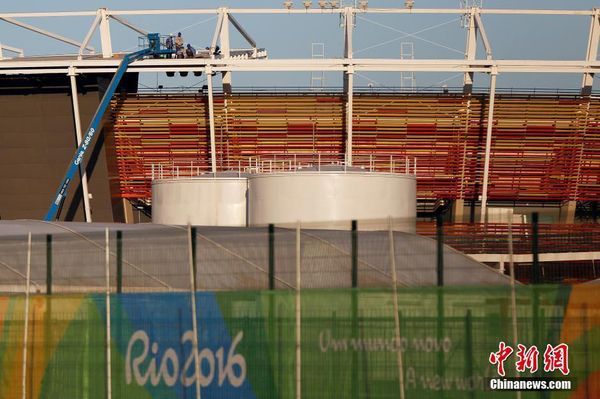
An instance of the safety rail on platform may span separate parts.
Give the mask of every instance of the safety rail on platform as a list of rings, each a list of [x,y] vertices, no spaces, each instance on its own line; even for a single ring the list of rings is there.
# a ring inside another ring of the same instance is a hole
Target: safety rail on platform
[[[218,168],[222,172],[233,172],[239,175],[250,173],[266,173],[293,172],[310,170],[320,172],[328,171],[353,172],[363,171],[367,172],[390,173],[417,174],[417,158],[388,155],[364,155],[355,158],[352,164],[338,159],[335,154],[271,154],[252,157],[242,160],[238,160],[236,168]],[[164,179],[185,178],[212,175],[211,165],[191,161],[187,162],[159,163],[150,165],[151,180]]]

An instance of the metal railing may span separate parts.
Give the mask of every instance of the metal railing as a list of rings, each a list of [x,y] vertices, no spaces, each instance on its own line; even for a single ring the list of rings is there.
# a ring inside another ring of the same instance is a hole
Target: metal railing
[[[221,167],[220,172],[236,172],[240,178],[242,174],[257,173],[273,173],[306,171],[329,172],[336,171],[345,172],[361,172],[407,174],[417,175],[417,157],[377,154],[357,155],[351,164],[344,160],[340,160],[336,153],[301,154],[275,154],[252,156],[242,160],[238,160],[235,166]],[[211,166],[205,163],[191,161],[189,162],[179,162],[150,164],[151,180],[186,178],[211,175]]]

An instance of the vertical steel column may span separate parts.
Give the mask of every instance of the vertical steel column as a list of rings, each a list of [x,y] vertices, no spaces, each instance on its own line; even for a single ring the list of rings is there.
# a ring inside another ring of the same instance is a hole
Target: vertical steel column
[[[586,61],[592,62],[597,60],[598,53],[598,49],[600,42],[600,9],[594,7],[593,11],[589,33],[588,43],[586,55]],[[589,96],[592,91],[594,75],[593,73],[584,73],[582,87],[582,95]]]
[[[107,381],[107,399],[112,399],[112,386],[111,353],[111,314],[110,291],[110,286],[109,267],[110,261],[109,238],[109,229],[106,227],[105,234],[105,277],[106,289],[105,293],[106,305],[106,357],[107,361],[106,365]]]
[[[346,150],[346,161],[349,166],[351,166],[353,162],[353,77],[354,73],[352,68],[354,67],[348,66],[347,79],[347,98],[346,111],[347,109],[346,118],[347,137]]]
[[[399,378],[399,383],[400,399],[405,399],[403,366],[402,351],[400,328],[400,316],[398,304],[397,287],[397,280],[395,256],[395,251],[393,227],[393,220],[391,216],[389,218],[389,236],[390,258],[390,264],[392,276],[394,313],[395,329],[395,336],[397,344],[397,358]]]
[[[269,261],[269,290],[275,290],[275,280],[274,276],[275,270],[275,246],[274,248],[275,232],[274,225],[269,223],[268,228],[268,243],[269,247],[268,251]]]
[[[296,230],[296,399],[302,399],[301,378],[301,235],[300,237],[301,231],[300,222],[298,220]]]
[[[469,10],[469,25],[467,31],[467,36],[465,56],[465,60],[476,60],[477,29],[475,23],[475,13],[479,11],[477,7],[471,7]],[[472,91],[474,79],[474,72],[466,72],[464,76],[463,91],[465,94],[469,93],[469,95]]]
[[[491,148],[493,125],[494,107],[496,86],[497,70],[493,69],[491,74],[490,97],[489,101],[487,127],[485,152],[483,184],[481,206],[481,214],[480,223],[486,223],[486,211],[487,205],[489,172]]]
[[[46,238],[46,294],[51,296],[52,290],[52,235],[47,235]]]
[[[118,230],[120,231],[117,231],[117,260],[116,258],[117,264],[117,292],[118,294],[122,293],[122,260],[123,256],[122,251],[122,231]]]
[[[471,108],[471,96],[473,88],[474,72],[468,72],[464,74],[463,83],[463,93],[467,98],[464,134],[464,142],[462,154],[461,176],[460,185],[460,197],[453,202],[452,209],[452,221],[462,223],[464,218],[464,186],[467,151],[467,138],[469,133]],[[473,9],[470,9],[469,24],[467,32],[465,59],[470,60],[475,60],[476,56],[476,45],[477,33]]]
[[[346,161],[348,165],[352,165],[353,159],[353,79],[354,69],[350,62],[353,58],[353,41],[354,13],[355,11],[353,7],[346,7],[344,12],[345,18],[344,32],[345,40],[344,56],[348,61],[347,70],[344,76],[344,90],[347,96],[346,111],[346,128],[347,132],[346,151]]]
[[[207,79],[208,92],[209,108],[210,135],[211,166],[211,172],[215,175],[217,171],[216,160],[216,153],[215,132],[214,109],[213,87],[212,74],[212,67],[208,65],[205,69],[205,75]]]
[[[471,109],[471,96],[473,88],[474,72],[465,72],[463,80],[463,94],[469,97],[468,98],[466,107],[465,128],[464,136],[465,138],[462,155],[462,161],[460,187],[460,198],[454,201],[452,208],[452,221],[460,223],[464,222],[464,186],[467,150],[467,137],[469,133]],[[469,11],[469,24],[467,28],[467,35],[465,55],[466,60],[476,60],[477,30],[475,20],[475,13],[477,9],[471,8]]]
[[[201,396],[200,391],[200,365],[198,349],[198,332],[197,321],[196,298],[196,292],[194,286],[194,279],[195,281],[193,262],[192,237],[192,230],[191,225],[188,225],[188,255],[190,279],[190,289],[192,313],[192,317],[193,337],[192,342],[194,354],[196,385],[196,399],[200,399]]]
[[[110,58],[113,56],[111,38],[109,22],[109,11],[105,8],[100,8],[100,12],[101,16],[99,30],[100,28],[100,36],[101,40],[102,54],[103,58]]]
[[[229,16],[227,7],[223,7],[218,10],[223,16],[222,23],[220,33],[220,45],[221,57],[225,59],[230,59],[230,45],[229,22]],[[223,93],[230,93],[232,88],[231,86],[232,82],[232,75],[231,71],[221,72],[222,76]]]
[[[532,270],[532,278],[531,280],[532,284],[539,284],[542,282],[540,270],[539,259],[539,214],[535,211],[532,215],[532,253],[533,257]]]
[[[26,295],[24,315],[24,327],[23,348],[22,371],[22,399],[26,399],[26,395],[27,393],[26,389],[27,369],[27,359],[28,337],[29,313],[30,291],[31,258],[32,240],[32,235],[30,231],[28,235],[27,268],[26,277],[26,289],[25,291]]]
[[[77,142],[77,149],[81,144],[82,138],[80,114],[78,99],[78,93],[76,79],[76,75],[73,68],[70,66],[68,74],[70,78],[72,100],[72,104]],[[82,188],[82,192],[86,222],[90,223],[92,220],[88,184],[84,159],[82,159],[79,168]]]

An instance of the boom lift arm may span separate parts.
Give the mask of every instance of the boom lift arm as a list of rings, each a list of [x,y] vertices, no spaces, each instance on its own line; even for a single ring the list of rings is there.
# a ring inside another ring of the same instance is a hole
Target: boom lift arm
[[[148,47],[144,49],[124,56],[107,89],[79,147],[70,163],[66,173],[55,195],[52,203],[44,219],[46,221],[51,221],[55,218],[60,207],[66,196],[67,191],[72,180],[91,143],[94,136],[98,129],[104,114],[116,89],[130,64],[135,61],[141,59],[145,56],[151,55],[172,54],[174,50],[161,48],[160,38],[158,34],[154,33],[147,36],[148,43]]]

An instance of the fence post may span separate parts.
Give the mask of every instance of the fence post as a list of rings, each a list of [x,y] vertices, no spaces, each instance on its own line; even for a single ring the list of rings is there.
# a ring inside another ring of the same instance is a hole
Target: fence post
[[[200,366],[198,350],[198,332],[196,314],[197,316],[196,307],[195,284],[194,259],[192,241],[192,227],[188,223],[188,255],[190,275],[190,290],[191,298],[192,316],[193,338],[192,342],[194,354],[196,384],[196,399],[200,399]]]
[[[268,235],[269,255],[268,253],[269,259],[269,290],[275,290],[275,280],[274,276],[275,270],[275,249],[274,245],[275,235],[274,225],[269,223],[268,228]]]
[[[352,264],[351,268],[352,276],[351,304],[352,318],[352,338],[358,342],[359,337],[358,312],[358,294],[356,290],[358,277],[357,272],[357,221],[353,220],[351,223],[351,258]],[[351,391],[352,398],[359,398],[358,388],[359,364],[358,352],[354,350],[352,358],[352,368]]]
[[[515,276],[514,261],[513,239],[512,228],[512,217],[510,214],[507,221],[508,223],[508,238],[509,260],[509,264],[511,291],[511,303],[512,325],[513,339],[515,348],[518,344],[518,334],[516,296]],[[521,399],[521,391],[517,391],[517,399]],[[518,372],[517,371],[516,376],[518,379],[520,376]]]
[[[32,237],[31,231],[28,234],[27,266],[26,279],[26,291],[25,289],[26,296],[24,316],[24,329],[23,350],[22,373],[22,399],[26,399],[26,395],[27,361],[28,333],[30,290],[31,257]]]
[[[393,220],[391,216],[389,218],[389,236],[390,258],[390,263],[392,275],[393,293],[395,330],[396,340],[398,344],[398,354],[397,361],[398,363],[400,399],[405,399],[403,366],[400,327],[400,317],[398,305],[397,286],[396,264],[395,259],[394,237],[393,230]]]
[[[302,395],[301,382],[301,235],[300,237],[301,229],[300,221],[298,220],[296,230],[296,399],[301,399]]]
[[[352,244],[351,248],[352,266],[352,287],[355,288],[358,286],[358,270],[357,272],[358,264],[358,252],[357,229],[357,221],[353,220],[351,225],[352,231]]]
[[[269,318],[268,322],[269,328],[269,339],[273,342],[277,342],[278,348],[278,355],[277,359],[278,371],[277,379],[278,383],[277,390],[280,393],[283,387],[281,377],[282,373],[281,350],[280,346],[281,344],[281,322],[276,326],[275,319],[276,321],[276,315],[275,292],[269,292],[268,296],[269,300]],[[275,288],[275,250],[274,246],[275,234],[274,224],[268,224],[268,236],[269,276],[269,291],[273,291]]]
[[[197,232],[196,227],[192,227],[191,230],[191,240],[192,262],[193,274],[192,278],[193,286],[193,290],[196,291],[197,289]]]
[[[585,377],[590,376],[589,348],[589,340],[588,323],[587,306],[587,302],[584,302],[582,308],[582,331],[587,332],[583,334],[583,347],[585,356],[584,365],[584,373]],[[585,397],[588,398],[590,397],[590,391],[589,382],[590,378],[585,378]]]
[[[51,296],[52,290],[52,235],[46,235],[46,294]]]
[[[532,252],[533,256],[532,273],[532,284],[541,284],[541,277],[539,263],[539,224],[539,215],[536,211],[532,215]]]
[[[467,374],[465,378],[472,379],[473,375],[473,351],[472,328],[472,320],[471,309],[467,309],[466,317],[465,322],[465,335],[466,339],[465,352],[465,360],[467,367]],[[475,397],[475,391],[470,389],[470,397],[473,398]]]
[[[439,285],[437,288],[437,297],[438,301],[437,308],[438,312],[437,329],[437,336],[438,342],[442,342],[444,340],[445,330],[445,326],[444,287]],[[439,350],[437,353],[437,363],[438,373],[443,381],[445,377],[445,354],[443,350]],[[443,398],[444,396],[444,390],[440,389],[438,392],[438,397]]]
[[[443,221],[441,216],[438,216],[436,221],[437,231],[437,286],[444,286],[444,274],[443,276],[444,269],[443,260],[444,262],[443,251]]]
[[[437,282],[438,288],[437,292],[438,300],[438,314],[437,337],[440,343],[444,338],[444,321],[445,317],[444,300],[444,293],[443,289],[444,281],[444,267],[443,263],[444,259],[443,252],[444,249],[443,244],[443,220],[441,215],[438,215],[436,220],[437,250]],[[438,353],[438,371],[443,380],[445,374],[445,365],[444,352],[440,350]],[[440,399],[444,397],[444,391],[440,389],[439,394]]]
[[[110,294],[110,278],[109,267],[110,261],[109,238],[109,229],[106,227],[105,234],[105,276],[106,290],[105,294],[106,302],[106,357],[107,361],[106,365],[107,381],[107,399],[112,399],[112,386],[111,363],[111,317]]]
[[[119,295],[122,291],[122,257],[123,259],[122,252],[122,231],[117,231],[117,260],[116,258],[117,264],[116,263],[117,269],[117,292]]]

